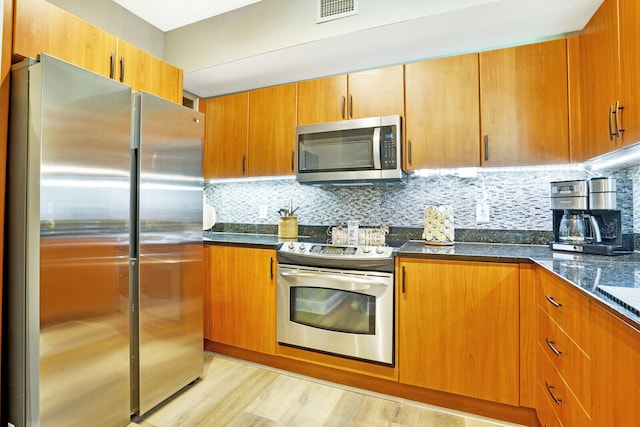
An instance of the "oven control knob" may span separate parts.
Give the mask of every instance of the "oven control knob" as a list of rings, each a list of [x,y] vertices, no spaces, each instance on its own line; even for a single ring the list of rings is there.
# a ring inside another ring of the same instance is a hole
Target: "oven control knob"
[[[363,253],[370,253],[371,249],[369,246],[364,246],[362,250]]]
[[[385,247],[380,246],[376,247],[376,253],[379,254],[383,254],[384,252],[384,248]]]
[[[306,248],[305,249],[305,245],[304,243],[300,243],[298,247],[298,248],[300,252],[304,252]]]
[[[290,250],[294,250],[294,243],[292,242],[291,241],[288,245],[288,249]]]

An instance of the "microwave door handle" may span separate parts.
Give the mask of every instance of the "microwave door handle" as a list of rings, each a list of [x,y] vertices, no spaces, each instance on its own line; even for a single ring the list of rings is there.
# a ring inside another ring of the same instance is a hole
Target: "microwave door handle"
[[[374,170],[381,170],[380,147],[380,138],[381,128],[376,126],[373,133],[373,156]]]

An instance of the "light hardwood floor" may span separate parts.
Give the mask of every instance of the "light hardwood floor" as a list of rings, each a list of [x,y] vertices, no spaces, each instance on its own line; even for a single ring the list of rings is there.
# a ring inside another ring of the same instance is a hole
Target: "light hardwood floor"
[[[185,391],[136,422],[132,422],[128,427],[156,427],[237,426],[395,426],[473,427],[512,426],[516,425],[404,400],[395,397],[371,393],[292,374],[210,353],[204,353],[204,377]]]

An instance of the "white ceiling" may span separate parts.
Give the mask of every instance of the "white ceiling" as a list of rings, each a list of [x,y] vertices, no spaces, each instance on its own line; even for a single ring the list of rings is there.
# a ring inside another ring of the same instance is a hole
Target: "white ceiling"
[[[261,0],[182,0],[178,1],[172,0],[113,0],[113,1],[164,32],[172,30],[204,19],[225,13],[255,3]]]

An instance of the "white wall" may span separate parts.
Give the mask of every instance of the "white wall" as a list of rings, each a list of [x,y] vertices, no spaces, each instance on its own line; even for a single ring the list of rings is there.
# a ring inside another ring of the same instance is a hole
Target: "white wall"
[[[427,0],[360,0],[358,15],[316,24],[316,0],[263,0],[257,3],[165,33],[165,59],[185,70],[184,88],[200,96],[206,97],[284,83],[437,57],[509,46],[558,37],[581,30],[602,0],[537,0],[465,0],[455,1]]]
[[[165,36],[165,54],[168,61],[181,64],[186,72],[259,54],[380,26],[445,12],[453,8],[452,3],[458,8],[492,2],[496,0],[462,0],[454,2],[435,2],[420,0],[409,0],[389,2],[388,0],[359,0],[359,14],[347,18],[316,24],[316,0],[264,0],[243,8],[187,26],[167,32]]]

